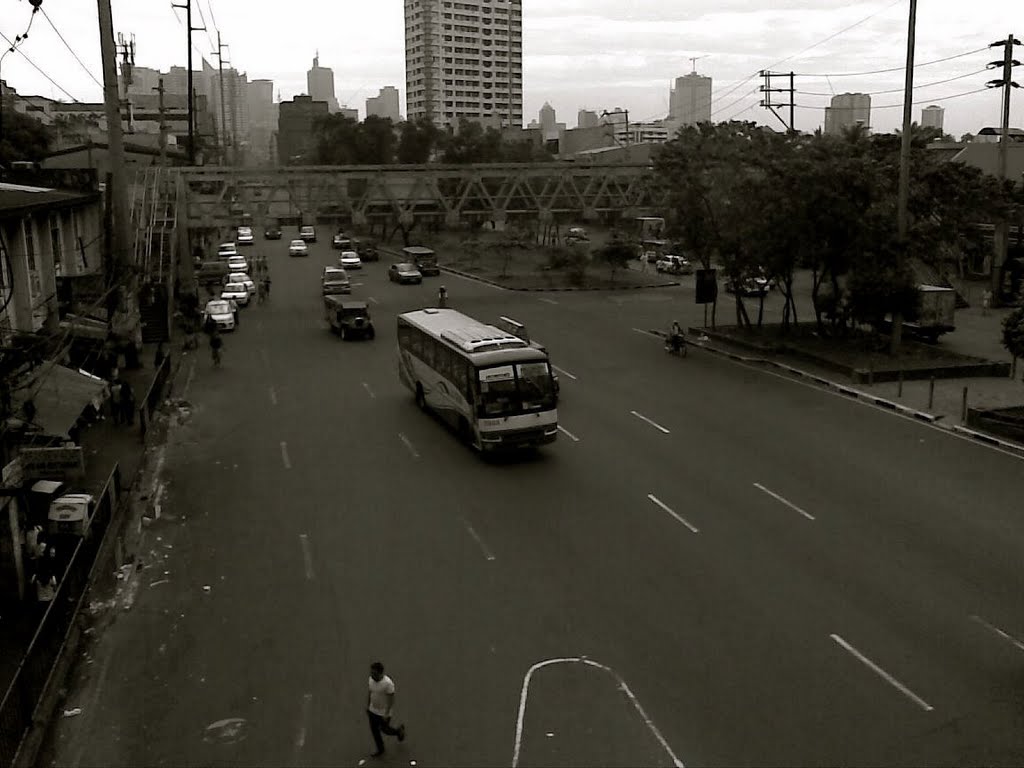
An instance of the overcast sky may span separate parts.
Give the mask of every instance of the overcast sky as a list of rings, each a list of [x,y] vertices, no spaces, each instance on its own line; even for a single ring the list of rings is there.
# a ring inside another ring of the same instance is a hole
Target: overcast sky
[[[671,80],[692,70],[688,56],[699,56],[697,71],[714,79],[713,120],[748,119],[778,127],[778,122],[759,102],[757,70],[797,71],[797,128],[810,130],[821,125],[830,93],[872,92],[872,127],[877,131],[891,131],[901,121],[903,70],[863,76],[843,75],[903,67],[909,0],[773,0],[762,5],[743,0],[524,0],[524,112],[527,123],[547,100],[557,111],[559,120],[574,128],[577,109],[629,109],[631,121],[661,118],[667,113]],[[338,100],[364,112],[364,100],[385,85],[396,85],[405,97],[403,1],[299,0],[271,4],[246,0],[194,0],[193,22],[210,30],[193,34],[196,48],[211,61],[218,28],[233,65],[251,78],[272,78],[284,100],[306,90],[305,74],[318,47],[321,65],[334,68]],[[928,103],[945,107],[945,130],[956,135],[999,123],[1001,101],[995,90],[943,100],[979,88],[1001,73],[979,71],[1003,55],[1001,49],[985,50],[929,66],[924,63],[981,49],[1015,31],[1024,40],[1023,0],[929,0],[918,9],[916,70],[914,120]],[[102,80],[95,4],[88,0],[43,0],[43,10],[86,67],[79,64],[42,13],[36,14],[27,42],[18,48],[58,84],[54,86],[16,51],[3,59],[0,76],[23,94],[39,94],[67,100],[98,101],[102,91],[86,70]],[[136,36],[136,64],[162,69],[186,62],[184,11],[178,20],[168,0],[113,0],[114,31]],[[0,31],[12,40],[25,30],[32,12],[28,0],[0,0]],[[1010,124],[1024,128],[1024,90],[1015,90]],[[1014,78],[1024,86],[1024,68],[1017,68]],[[1018,47],[1016,57],[1024,61],[1024,47]]]

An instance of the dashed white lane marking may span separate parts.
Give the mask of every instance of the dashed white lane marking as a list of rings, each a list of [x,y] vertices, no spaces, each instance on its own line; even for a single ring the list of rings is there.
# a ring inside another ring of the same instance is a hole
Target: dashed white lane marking
[[[561,368],[557,366],[552,365],[551,367],[556,371],[561,374],[575,381],[579,379],[576,376]]]
[[[269,397],[273,405],[277,405],[278,402],[275,390],[273,386],[269,386]]]
[[[648,330],[641,329],[639,328],[633,327],[632,330],[638,333],[656,338],[661,339],[662,337]]]
[[[304,693],[299,724],[294,744],[294,751],[292,765],[298,766],[303,763],[299,753],[303,750],[307,740],[308,730],[312,707],[312,693]]]
[[[832,634],[831,638],[841,647],[874,672],[880,677],[907,697],[925,711],[932,711],[933,707],[926,702],[898,680],[865,656],[850,644],[837,634]]]
[[[632,409],[631,414],[643,421],[649,424],[659,430],[665,434],[670,434],[670,430],[664,427],[645,416]]]
[[[680,523],[689,529],[693,533],[699,533],[699,529],[694,526],[673,510],[652,494],[648,494],[647,497],[650,501],[659,507],[670,515]]]
[[[781,496],[775,493],[756,481],[753,485],[766,494],[805,517],[807,519],[812,521],[816,520],[815,516],[807,512]]]
[[[572,433],[564,428],[563,426],[559,425],[558,430],[570,438],[574,442],[578,442],[581,440]]]
[[[970,618],[1008,642],[1015,646],[1019,650],[1024,651],[1024,643],[1003,630],[989,623],[977,615],[972,615]]]
[[[371,399],[375,399],[377,397],[373,391],[370,386],[366,381],[361,384],[368,394]]]
[[[307,534],[304,533],[299,535],[303,558],[305,575],[307,579],[311,581],[315,579],[315,576],[313,568],[312,557]]]
[[[287,444],[285,441],[280,442],[280,446],[283,464],[286,469],[291,469],[291,464],[288,451]]]
[[[543,298],[543,297],[538,299],[539,301],[553,305],[559,305],[557,304],[560,303],[553,299],[547,298]]]
[[[196,359],[194,356],[190,365],[190,369],[184,387],[183,386],[182,398],[187,400],[189,391],[195,374],[196,366]]]
[[[369,298],[368,296],[368,301],[375,304],[377,304],[380,302],[374,297],[370,296]]]
[[[463,518],[462,521],[467,531],[476,542],[488,561],[494,561],[496,558],[483,541],[468,521]]]
[[[622,677],[609,667],[582,656],[580,657],[554,658],[539,662],[530,667],[523,680],[517,717],[512,768],[518,768],[521,751],[522,737],[530,683],[534,673],[544,667],[557,664],[579,663],[602,670],[612,676],[617,682],[617,689],[626,694],[634,708],[648,729],[671,760],[674,768],[685,768],[683,762],[676,756],[671,747],[648,715]]]
[[[409,439],[403,433],[399,433],[399,437],[400,439],[409,451],[414,459],[419,459],[419,454]]]

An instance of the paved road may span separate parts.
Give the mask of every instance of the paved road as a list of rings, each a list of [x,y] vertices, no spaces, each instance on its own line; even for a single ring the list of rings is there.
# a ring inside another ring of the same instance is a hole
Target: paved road
[[[562,370],[561,440],[534,458],[486,464],[415,407],[394,370],[394,314],[433,302],[438,278],[420,287],[388,285],[384,262],[364,268],[354,294],[371,298],[379,332],[375,341],[342,343],[319,319],[318,273],[335,255],[321,242],[307,261],[271,253],[275,292],[269,305],[247,309],[218,371],[200,354],[188,395],[196,410],[166,449],[164,515],[147,530],[148,562],[134,606],[105,632],[69,701],[84,714],[58,723],[47,755],[68,765],[357,765],[372,749],[363,714],[367,664],[380,657],[398,683],[398,719],[408,721],[408,741],[391,744],[382,765],[517,765],[1020,764],[1024,759],[1024,610],[1020,506],[1024,474],[1019,460],[833,395],[697,352],[683,361],[665,355],[643,328],[697,315],[688,291],[523,295],[443,276],[453,304],[483,319],[509,314],[528,323]]]

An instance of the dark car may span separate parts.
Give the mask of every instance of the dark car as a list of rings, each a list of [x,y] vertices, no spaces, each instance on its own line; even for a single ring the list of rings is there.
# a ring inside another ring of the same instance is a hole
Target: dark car
[[[324,296],[324,302],[326,319],[332,331],[340,336],[342,340],[357,338],[374,339],[375,331],[366,302],[358,301],[343,300],[337,296]]]
[[[351,242],[353,248],[364,262],[371,261],[379,261],[380,258],[376,242],[372,240],[364,240],[356,239]]]
[[[407,283],[422,284],[422,275],[414,263],[399,263],[391,265],[388,271],[389,280],[401,284]]]
[[[352,249],[351,240],[344,232],[339,232],[332,237],[332,249],[348,250]]]
[[[317,242],[317,234],[314,226],[308,225],[300,226],[299,234],[299,238],[305,242]]]
[[[264,238],[267,240],[280,240],[282,237],[282,230],[276,225],[272,225],[265,228],[264,233]]]

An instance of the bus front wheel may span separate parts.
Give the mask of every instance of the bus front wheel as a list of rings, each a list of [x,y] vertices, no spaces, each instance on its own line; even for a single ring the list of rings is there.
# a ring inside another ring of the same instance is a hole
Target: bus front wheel
[[[416,389],[415,397],[417,406],[422,410],[426,411],[426,407],[425,395],[421,384],[417,384]]]

